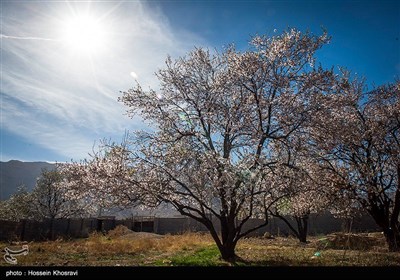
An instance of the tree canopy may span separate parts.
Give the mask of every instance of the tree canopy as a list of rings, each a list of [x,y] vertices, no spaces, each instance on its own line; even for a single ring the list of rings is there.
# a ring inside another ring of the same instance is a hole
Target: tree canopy
[[[220,52],[198,48],[177,59],[167,58],[165,67],[156,73],[160,83],[160,90],[144,90],[140,84],[122,93],[119,99],[127,108],[128,116],[139,115],[153,127],[151,131],[137,131],[128,136],[122,144],[106,144],[87,161],[62,166],[70,194],[95,199],[102,205],[142,205],[153,208],[161,203],[169,203],[181,214],[195,219],[208,229],[225,260],[235,260],[235,246],[241,238],[267,224],[269,214],[279,215],[283,205],[300,221],[299,225],[307,232],[306,218],[309,213],[318,211],[325,206],[333,211],[347,213],[358,207],[366,209],[383,229],[392,250],[397,250],[398,242],[400,201],[399,178],[399,84],[385,86],[365,95],[363,84],[350,76],[346,71],[336,73],[317,64],[314,53],[330,40],[326,33],[319,36],[292,29],[274,37],[254,36],[247,51],[241,52],[231,46]],[[252,228],[245,224],[252,218],[259,218],[263,221]]]

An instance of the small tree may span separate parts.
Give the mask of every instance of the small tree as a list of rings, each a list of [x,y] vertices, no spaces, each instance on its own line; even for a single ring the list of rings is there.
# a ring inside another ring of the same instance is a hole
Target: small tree
[[[31,207],[32,203],[32,197],[30,193],[29,193],[24,185],[18,187],[17,191],[7,200],[0,202],[0,219],[5,220],[18,221],[22,219],[30,219],[34,217],[34,214]]]
[[[64,185],[64,178],[58,169],[50,170],[42,169],[41,175],[38,179],[35,187],[32,192],[32,209],[33,207],[36,219],[42,219],[46,218],[53,219],[60,218],[81,217],[88,214],[88,206],[83,201],[71,198],[67,196],[67,190]]]
[[[49,239],[54,239],[54,221],[56,218],[60,218],[83,217],[89,215],[92,208],[88,201],[82,198],[77,199],[68,195],[68,190],[65,183],[64,176],[57,167],[56,169],[52,170],[43,169],[40,176],[37,181],[31,195],[31,210],[34,214],[35,219],[41,220],[44,219],[50,219]]]
[[[293,234],[303,243],[307,242],[309,215],[319,213],[324,210],[328,210],[332,202],[333,197],[331,191],[327,187],[330,183],[325,181],[323,173],[309,151],[309,136],[307,128],[293,134],[288,138],[274,145],[274,152],[279,163],[275,167],[271,180],[279,187],[275,187],[272,197],[280,199],[270,210],[271,215],[282,220],[288,227]]]

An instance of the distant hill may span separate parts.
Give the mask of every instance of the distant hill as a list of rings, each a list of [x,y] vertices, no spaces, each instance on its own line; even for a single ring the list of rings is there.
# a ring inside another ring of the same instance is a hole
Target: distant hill
[[[17,189],[20,185],[24,184],[30,192],[35,185],[36,179],[40,176],[42,168],[45,168],[49,170],[53,169],[56,165],[45,162],[23,162],[16,160],[11,160],[7,162],[0,162],[0,200],[5,200],[9,198]]]
[[[50,170],[55,169],[55,164],[51,164],[46,162],[23,162],[16,160],[12,160],[7,162],[0,162],[0,201],[8,199],[17,189],[20,185],[24,184],[30,192],[34,188],[37,179],[40,175],[43,168]],[[135,216],[153,216],[170,217],[177,216],[180,214],[170,206],[166,205],[161,205],[153,210],[144,210],[139,207],[124,210],[116,208],[104,209],[100,215],[111,215],[119,218],[123,218]]]

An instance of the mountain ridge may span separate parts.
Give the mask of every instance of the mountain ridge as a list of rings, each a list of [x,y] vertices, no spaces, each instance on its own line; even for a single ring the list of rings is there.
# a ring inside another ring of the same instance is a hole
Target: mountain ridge
[[[55,164],[41,161],[33,162],[26,162],[18,160],[10,160],[6,162],[0,161],[0,201],[6,200],[17,191],[17,189],[21,184],[25,185],[28,191],[32,191],[35,185],[37,179],[40,175],[43,168],[50,170],[55,168]],[[140,207],[136,207],[124,209],[120,209],[117,207],[108,209],[104,209],[102,215],[111,215],[120,218],[124,218],[136,216],[151,216],[174,217],[181,215],[169,205],[161,205],[155,209],[150,210],[148,209],[141,209]]]
[[[40,175],[43,168],[50,170],[55,168],[55,164],[47,162],[42,161],[32,162],[26,162],[18,160],[10,160],[5,162],[0,161],[0,201],[8,199],[11,195],[15,193],[18,187],[24,184],[29,192],[34,188],[37,179]]]

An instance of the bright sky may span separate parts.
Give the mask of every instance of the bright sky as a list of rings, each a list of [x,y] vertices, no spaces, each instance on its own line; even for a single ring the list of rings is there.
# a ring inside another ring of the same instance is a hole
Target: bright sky
[[[233,42],[240,49],[245,49],[251,36],[257,34],[275,35],[290,27],[319,34],[324,27],[332,37],[331,43],[318,52],[319,62],[325,67],[345,66],[354,73],[366,77],[369,86],[392,82],[400,75],[400,2],[383,0],[369,1],[354,0],[342,1],[317,0],[255,1],[181,1],[177,0],[163,1],[13,1],[1,0],[0,31],[1,48],[0,91],[1,97],[0,134],[0,161],[16,159],[26,161],[64,161],[84,159],[92,149],[94,142],[104,138],[119,141],[126,130],[146,128],[140,119],[130,120],[124,113],[124,107],[116,101],[121,92],[135,85],[135,78],[145,88],[157,88],[158,84],[153,74],[159,68],[163,66],[166,56],[179,57],[197,46],[219,49]]]

